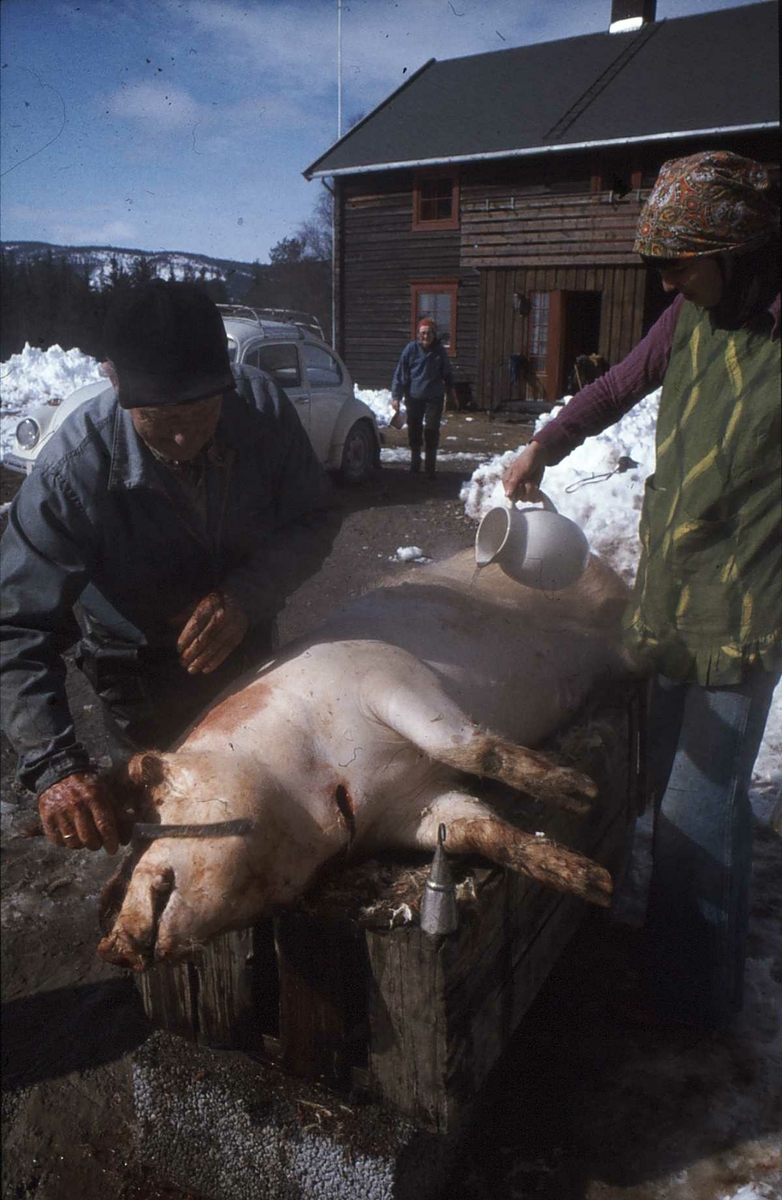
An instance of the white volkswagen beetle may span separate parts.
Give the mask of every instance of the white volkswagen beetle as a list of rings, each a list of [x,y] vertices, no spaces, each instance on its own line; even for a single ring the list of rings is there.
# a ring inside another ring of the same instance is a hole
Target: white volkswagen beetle
[[[235,306],[221,306],[231,362],[258,367],[279,382],[292,402],[322,465],[348,483],[360,483],[371,475],[379,461],[381,438],[372,410],[355,396],[350,374],[337,353],[302,325],[263,320],[252,309]],[[32,470],[40,452],[74,409],[110,386],[105,378],[78,388],[59,404],[47,403],[31,410],[16,427],[12,451],[3,457],[3,466],[27,474]]]

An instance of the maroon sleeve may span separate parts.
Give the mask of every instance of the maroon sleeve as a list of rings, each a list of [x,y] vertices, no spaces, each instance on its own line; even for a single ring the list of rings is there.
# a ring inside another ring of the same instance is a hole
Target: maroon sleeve
[[[684,298],[679,294],[638,345],[618,364],[574,396],[555,419],[548,422],[533,438],[545,450],[547,465],[556,465],[588,437],[599,433],[620,419],[632,406],[662,383],[668,365],[674,332]]]

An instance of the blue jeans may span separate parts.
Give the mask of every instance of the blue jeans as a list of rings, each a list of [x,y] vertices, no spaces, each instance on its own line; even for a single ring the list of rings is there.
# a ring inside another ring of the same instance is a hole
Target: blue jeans
[[[749,906],[753,820],[747,791],[778,675],[756,670],[739,686],[703,687],[658,677],[650,719],[650,774],[655,793],[653,867],[647,921],[649,937],[649,987],[664,1015],[713,1028],[725,1023],[741,1008]]]

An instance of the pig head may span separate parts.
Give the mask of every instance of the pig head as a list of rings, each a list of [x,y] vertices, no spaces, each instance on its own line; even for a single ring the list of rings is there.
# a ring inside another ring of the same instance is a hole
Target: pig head
[[[187,958],[216,933],[252,924],[273,907],[295,901],[322,870],[383,850],[435,850],[439,823],[447,824],[449,851],[481,855],[525,873],[544,884],[606,906],[610,901],[611,879],[601,866],[539,834],[532,836],[502,818],[480,797],[480,778],[498,779],[529,799],[583,813],[597,800],[595,784],[576,770],[529,747],[573,716],[600,677],[624,678],[632,668],[620,646],[617,619],[624,585],[600,565],[560,609],[548,607],[545,596],[509,582],[489,567],[476,587],[467,580],[464,554],[433,571],[365,596],[209,709],[171,753],[137,754],[127,770],[141,794],[140,819],[165,835],[133,843],[126,860],[104,892],[102,958],[141,971],[158,960]]]

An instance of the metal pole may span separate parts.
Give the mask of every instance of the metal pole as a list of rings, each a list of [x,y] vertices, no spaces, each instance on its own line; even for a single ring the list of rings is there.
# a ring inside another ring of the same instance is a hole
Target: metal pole
[[[337,350],[337,329],[336,324],[337,314],[336,305],[337,235],[337,207],[336,190],[329,186],[325,179],[321,179],[321,183],[332,199],[332,248],[331,271],[331,343],[333,348]]]
[[[338,43],[337,50],[337,85],[338,107],[337,119],[338,127],[337,134],[340,139],[342,132],[342,0],[337,0],[337,39]]]

